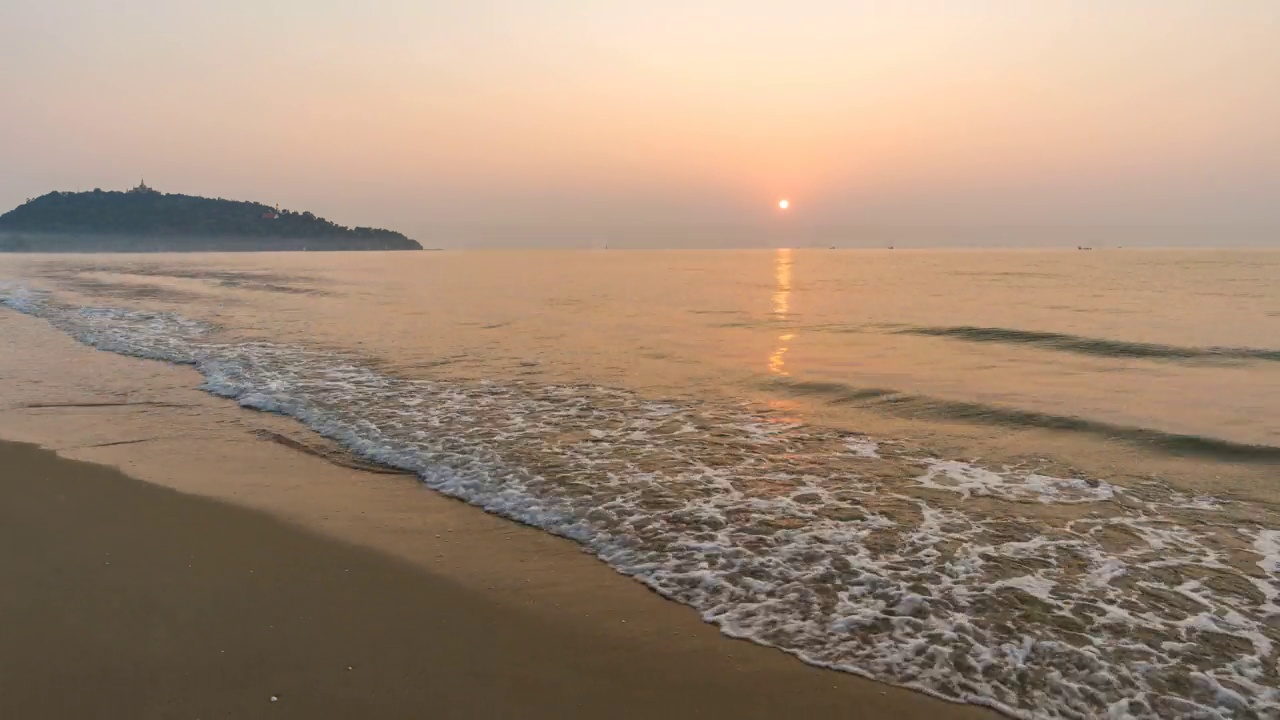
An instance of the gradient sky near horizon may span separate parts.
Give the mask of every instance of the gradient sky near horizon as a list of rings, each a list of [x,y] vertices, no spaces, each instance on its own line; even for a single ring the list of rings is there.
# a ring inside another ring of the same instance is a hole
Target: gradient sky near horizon
[[[0,10],[0,204],[5,209],[52,189],[126,189],[142,177],[160,190],[264,201],[312,211],[344,224],[382,225],[420,234],[440,226],[606,226],[800,224],[827,225],[1280,224],[1280,3],[1273,0],[982,1],[732,0],[471,0],[463,3],[422,0],[229,0],[193,3],[152,0],[6,0]],[[785,196],[794,206],[780,219],[775,202]]]

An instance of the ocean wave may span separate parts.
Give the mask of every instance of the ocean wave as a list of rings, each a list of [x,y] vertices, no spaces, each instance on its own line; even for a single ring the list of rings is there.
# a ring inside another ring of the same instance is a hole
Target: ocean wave
[[[904,444],[805,424],[743,406],[657,401],[600,386],[403,379],[377,371],[357,357],[285,344],[229,340],[213,326],[170,314],[64,306],[39,293],[0,289],[3,305],[40,317],[96,348],[195,365],[205,377],[205,389],[251,408],[291,416],[367,459],[416,473],[428,486],[496,513],[574,539],[619,571],[698,611],[727,634],[780,648],[809,662],[1001,710],[1022,718],[1248,718],[1280,715],[1277,649],[1280,638],[1280,524],[1265,508],[1239,513],[1234,502],[1189,496],[1156,482],[1123,487],[1098,479],[1048,476],[1028,467],[991,467],[921,455]]]
[[[883,388],[864,388],[836,382],[798,380],[775,378],[768,380],[765,387],[778,388],[790,393],[823,397],[829,403],[859,405],[886,414],[909,419],[941,420],[1026,429],[1043,429],[1081,433],[1117,440],[1174,455],[1211,457],[1220,460],[1240,462],[1273,463],[1280,462],[1280,446],[1243,443],[1209,436],[1175,433],[1151,428],[1120,425],[1092,419],[983,403],[949,400]]]
[[[901,334],[940,337],[978,343],[996,343],[1029,345],[1046,349],[1113,358],[1140,358],[1160,360],[1251,360],[1280,362],[1280,350],[1243,347],[1191,347],[1096,338],[1061,333],[994,327],[958,326],[908,327],[895,332]]]

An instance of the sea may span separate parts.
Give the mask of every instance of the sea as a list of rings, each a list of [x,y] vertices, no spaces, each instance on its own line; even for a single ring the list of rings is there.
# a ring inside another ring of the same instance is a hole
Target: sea
[[[592,250],[17,256],[0,257],[0,312],[27,313],[100,350],[196,367],[207,391],[251,409],[289,416],[361,457],[414,473],[426,487],[574,541],[617,571],[694,610],[728,635],[779,648],[809,662],[1026,718],[1278,718],[1280,702],[1280,250],[858,250],[780,249],[741,251]]]

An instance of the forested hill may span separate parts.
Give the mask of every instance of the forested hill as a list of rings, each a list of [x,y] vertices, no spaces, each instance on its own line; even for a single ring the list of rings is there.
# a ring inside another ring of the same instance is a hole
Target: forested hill
[[[278,211],[264,204],[157,192],[143,185],[131,191],[53,192],[31,200],[0,217],[0,250],[50,251],[69,250],[267,250],[290,249],[325,250],[420,250],[422,246],[400,233],[377,228],[341,226],[307,212]]]

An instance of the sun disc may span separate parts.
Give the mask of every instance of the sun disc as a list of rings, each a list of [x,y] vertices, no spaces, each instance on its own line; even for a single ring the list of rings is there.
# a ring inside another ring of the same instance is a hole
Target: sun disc
[[[789,209],[790,204],[789,200],[783,199],[778,202],[778,207],[783,210]]]

